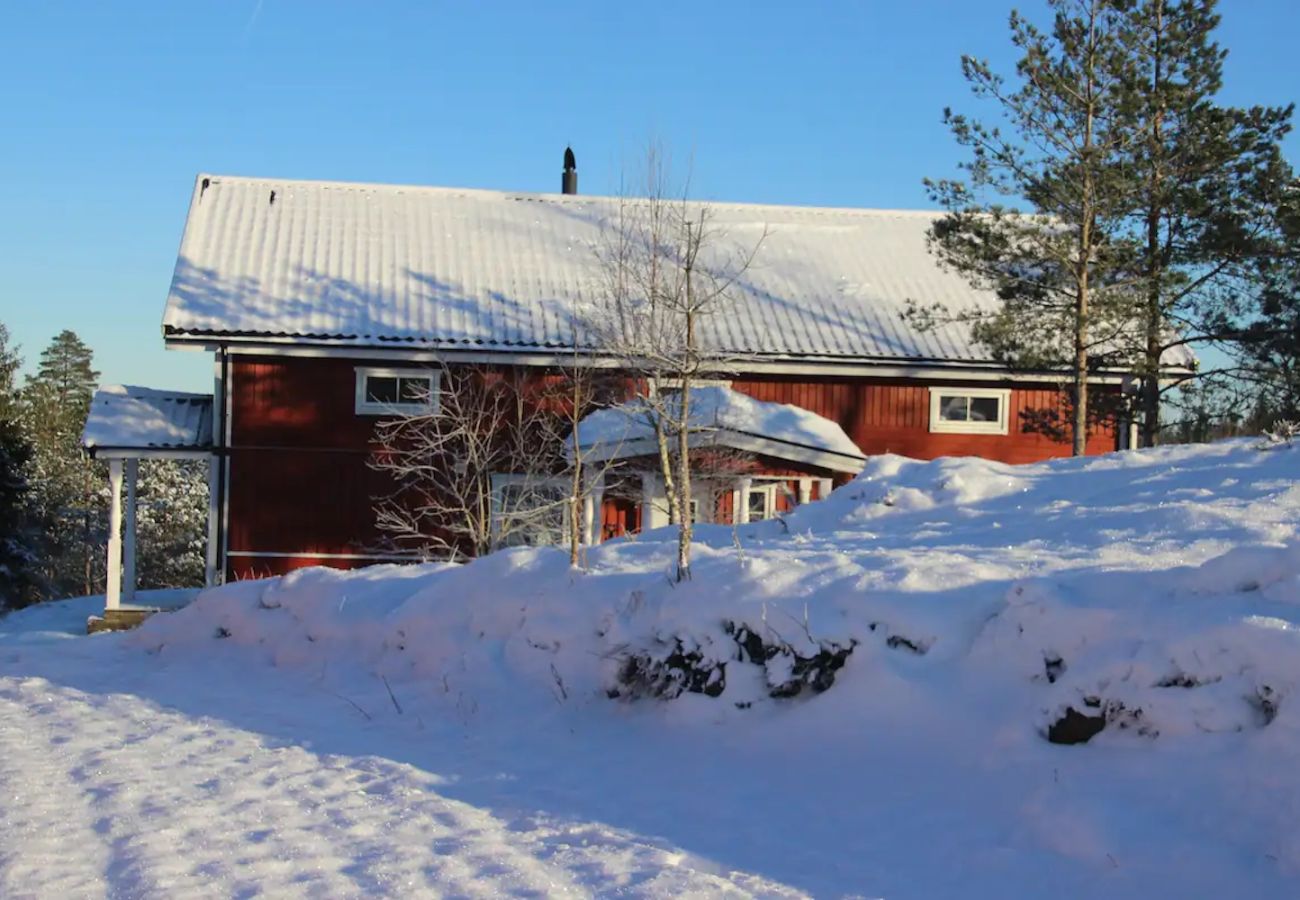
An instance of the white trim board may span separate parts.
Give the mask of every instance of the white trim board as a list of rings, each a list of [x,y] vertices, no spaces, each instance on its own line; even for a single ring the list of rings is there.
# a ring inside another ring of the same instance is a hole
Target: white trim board
[[[237,551],[231,550],[226,553],[227,557],[236,558],[292,558],[389,561],[402,562],[422,562],[426,558],[416,555],[333,553],[322,553],[306,551]]]
[[[167,349],[215,350],[221,345],[238,355],[311,358],[384,359],[439,364],[459,363],[555,367],[574,366],[573,350],[484,350],[449,348],[408,349],[388,346],[306,343],[300,338],[267,336],[256,339],[232,339],[216,336],[168,336],[163,340]],[[993,381],[1016,384],[1062,382],[1069,374],[1061,371],[1011,371],[993,362],[924,360],[917,361],[856,359],[761,357],[743,360],[743,374],[803,375]],[[595,368],[624,368],[624,360],[591,354],[578,356],[578,365]],[[1132,374],[1119,372],[1090,375],[1089,384],[1120,384]],[[736,376],[736,365],[717,367],[717,373]],[[1173,377],[1190,374],[1188,370],[1172,367],[1166,371]]]

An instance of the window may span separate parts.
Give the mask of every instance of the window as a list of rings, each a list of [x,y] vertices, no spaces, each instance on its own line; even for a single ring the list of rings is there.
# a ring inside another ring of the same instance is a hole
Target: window
[[[775,485],[751,487],[748,496],[748,522],[756,522],[771,518],[775,515]]]
[[[1004,389],[942,388],[930,388],[930,432],[1008,434],[1008,411],[1010,391]]]
[[[529,475],[500,474],[492,476],[493,532],[497,546],[546,546],[566,543],[569,535],[569,502],[571,486],[563,479],[545,478]]]
[[[367,368],[356,368],[355,412],[360,415],[379,415],[397,413],[437,412],[440,377],[437,371],[413,368]]]

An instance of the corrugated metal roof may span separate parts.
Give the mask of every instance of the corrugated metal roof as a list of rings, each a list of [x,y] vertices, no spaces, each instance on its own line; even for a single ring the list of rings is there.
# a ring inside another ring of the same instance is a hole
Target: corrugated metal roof
[[[206,450],[212,447],[212,395],[166,391],[128,385],[106,385],[96,390],[81,441],[88,450],[143,450]]]
[[[600,273],[595,250],[618,205],[612,198],[520,194],[494,191],[199,176],[164,316],[168,336],[295,337],[360,346],[526,350],[571,346],[575,311],[591,308]],[[902,359],[968,362],[988,360],[962,324],[918,332],[900,317],[908,300],[962,310],[995,305],[992,294],[975,290],[959,275],[941,269],[926,248],[926,231],[936,214],[927,213],[709,203],[714,221],[736,247],[750,248],[767,229],[761,250],[737,288],[735,305],[702,324],[702,341],[713,350],[778,358]]]

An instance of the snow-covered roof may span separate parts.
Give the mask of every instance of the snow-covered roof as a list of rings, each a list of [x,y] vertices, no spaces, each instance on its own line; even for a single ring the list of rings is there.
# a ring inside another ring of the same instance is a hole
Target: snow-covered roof
[[[839,424],[800,407],[755,399],[730,388],[711,385],[691,389],[690,395],[689,429],[707,440],[696,442],[739,447],[779,458],[803,461],[839,471],[858,472],[867,458]],[[598,458],[618,458],[636,456],[653,451],[654,430],[646,408],[634,403],[593,412],[578,423],[578,445]],[[666,412],[670,418],[676,418],[675,403],[670,399]]]
[[[488,350],[541,350],[572,346],[574,310],[590,309],[600,274],[594,250],[617,207],[616,199],[575,195],[540,195],[481,190],[295,181],[202,175],[196,185],[163,321],[168,339],[291,339],[343,345]],[[961,276],[942,270],[926,249],[926,233],[935,213],[709,203],[715,224],[735,248],[750,249],[767,233],[753,265],[740,282],[736,307],[703,323],[703,341],[717,350],[782,359],[988,361],[962,324],[918,332],[899,315],[908,300],[964,310],[996,303],[992,294],[974,290]]]
[[[81,442],[88,450],[112,455],[114,451],[203,451],[212,448],[212,395],[166,391],[128,385],[105,385],[95,392]]]

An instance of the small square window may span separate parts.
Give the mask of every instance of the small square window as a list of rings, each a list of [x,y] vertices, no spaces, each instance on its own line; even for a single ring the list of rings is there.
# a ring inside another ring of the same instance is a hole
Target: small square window
[[[774,512],[774,501],[775,497],[773,488],[751,488],[748,497],[748,521],[755,522],[771,518]]]
[[[1008,432],[1007,422],[1010,391],[1005,389],[959,388],[931,388],[930,432],[1005,434]]]
[[[356,414],[363,415],[401,414],[437,412],[440,376],[437,371],[412,368],[396,369],[358,368],[356,372]]]

